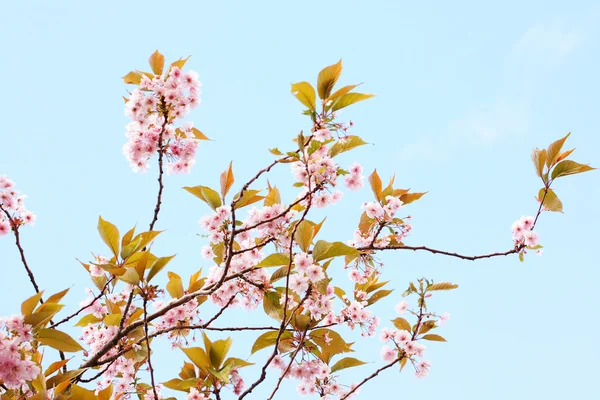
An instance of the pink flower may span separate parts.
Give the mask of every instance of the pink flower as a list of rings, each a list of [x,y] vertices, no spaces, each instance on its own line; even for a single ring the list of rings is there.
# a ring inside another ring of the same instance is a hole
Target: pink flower
[[[321,129],[314,132],[314,138],[320,142],[324,142],[332,138],[332,133],[326,128],[322,129]]]
[[[445,325],[446,321],[448,321],[450,317],[450,314],[447,312],[440,316],[439,321],[438,321],[440,325]]]
[[[405,313],[408,308],[408,302],[404,300],[402,300],[395,306],[395,310],[398,315],[402,315],[405,314]]]
[[[423,378],[427,376],[428,373],[431,366],[431,365],[428,361],[422,360],[416,364],[416,368],[417,370],[415,375],[419,378]]]
[[[538,235],[535,231],[528,230],[523,233],[524,241],[525,245],[530,247],[534,247],[538,245],[539,236]]]
[[[391,362],[397,358],[397,350],[391,348],[387,346],[383,346],[380,352],[381,358],[382,356],[383,361],[387,362]]]

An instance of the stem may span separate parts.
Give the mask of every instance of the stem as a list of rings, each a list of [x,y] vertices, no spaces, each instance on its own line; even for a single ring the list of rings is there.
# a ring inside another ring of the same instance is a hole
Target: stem
[[[151,379],[151,383],[154,396],[154,400],[158,400],[159,398],[157,393],[154,375],[154,371],[151,360],[151,350],[150,346],[148,333],[147,306],[147,296],[144,295],[143,298],[144,322],[144,328],[145,338],[148,355],[147,361]],[[128,311],[126,309],[125,313]]]
[[[165,112],[163,116],[164,119],[158,139],[158,155],[159,175],[158,177],[159,189],[157,197],[157,202],[154,211],[154,215],[149,227],[150,232],[154,229],[154,226],[158,219],[158,215],[160,211],[160,207],[162,202],[162,194],[164,187],[162,179],[164,171],[163,170],[163,135],[165,131],[166,126],[168,122],[168,114]],[[163,97],[161,103],[163,108],[167,108]]]

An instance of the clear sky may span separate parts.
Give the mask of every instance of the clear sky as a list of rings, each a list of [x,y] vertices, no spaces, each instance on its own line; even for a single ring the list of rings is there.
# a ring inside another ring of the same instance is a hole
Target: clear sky
[[[409,208],[415,230],[406,242],[473,254],[511,249],[510,225],[518,217],[535,213],[538,181],[530,161],[531,148],[545,146],[572,130],[573,159],[600,167],[598,131],[600,127],[598,66],[600,62],[600,9],[594,1],[415,2],[373,1],[234,2],[76,1],[6,1],[0,12],[1,75],[3,80],[0,174],[7,174],[28,197],[26,205],[38,214],[37,226],[24,228],[22,240],[32,267],[46,294],[70,287],[68,312],[85,297],[84,288],[92,285],[75,257],[85,259],[105,249],[95,229],[99,214],[118,225],[123,232],[135,224],[144,228],[151,219],[156,193],[156,166],[145,175],[133,174],[120,150],[125,141],[123,103],[126,87],[119,78],[131,69],[147,69],[147,57],[157,48],[170,60],[192,54],[187,66],[197,71],[203,84],[203,103],[191,115],[197,126],[215,142],[203,142],[192,175],[167,177],[165,202],[157,227],[165,230],[153,248],[158,255],[179,254],[169,267],[183,276],[210,265],[198,255],[203,243],[197,221],[208,208],[180,188],[186,185],[218,185],[218,174],[233,160],[238,184],[273,159],[266,148],[291,149],[297,131],[310,128],[301,106],[290,93],[290,83],[305,80],[315,81],[318,70],[343,58],[342,84],[365,82],[361,89],[378,97],[349,109],[343,116],[356,122],[355,132],[372,144],[341,158],[342,164],[360,160],[368,172],[376,167],[384,178],[395,172],[398,185],[430,193]],[[600,356],[598,307],[600,274],[597,262],[599,174],[594,172],[557,181],[555,190],[564,202],[564,214],[543,214],[537,228],[546,251],[541,258],[530,254],[523,264],[513,257],[471,263],[428,254],[402,252],[386,255],[383,277],[399,290],[374,308],[388,320],[408,281],[422,276],[460,284],[460,290],[434,297],[431,308],[453,314],[448,326],[439,331],[449,343],[428,345],[428,358],[434,367],[426,380],[417,380],[411,372],[400,374],[391,370],[364,387],[361,398],[478,399],[559,399],[597,396],[597,360]],[[20,302],[33,293],[10,237],[0,238],[1,293],[0,316],[19,312]],[[322,235],[330,239],[349,239],[370,191],[347,194],[341,203],[331,209]],[[344,329],[345,336],[356,341],[357,357],[372,363],[347,371],[345,383],[357,381],[381,365],[378,339],[362,339]],[[163,381],[175,377],[184,357],[165,346],[157,348],[158,378]],[[236,336],[233,351],[244,359],[256,335]],[[258,318],[235,309],[224,316],[223,325]],[[284,166],[271,178],[289,193],[290,172]],[[288,381],[283,390],[295,399],[294,383]],[[264,398],[270,379],[253,398]],[[248,370],[245,381],[253,381],[258,371]],[[259,353],[249,359],[259,363],[266,355]]]

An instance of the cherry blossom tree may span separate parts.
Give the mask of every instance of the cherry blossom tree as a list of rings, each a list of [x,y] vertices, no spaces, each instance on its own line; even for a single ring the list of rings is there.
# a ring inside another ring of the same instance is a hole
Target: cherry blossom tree
[[[195,72],[183,70],[188,59],[180,59],[166,66],[164,56],[157,51],[149,59],[151,72],[131,71],[122,78],[135,87],[125,99],[125,112],[129,119],[123,152],[134,172],[145,173],[153,162],[158,166],[158,192],[148,230],[136,233],[135,227],[122,233],[116,226],[99,216],[97,231],[107,246],[82,265],[95,287],[72,314],[61,313],[61,301],[69,289],[47,296],[27,260],[22,237],[24,227],[34,225],[37,216],[25,207],[24,197],[7,176],[0,176],[0,236],[12,236],[35,293],[21,304],[21,314],[0,319],[0,389],[3,399],[163,399],[165,388],[180,392],[187,399],[221,399],[224,395],[250,399],[269,374],[276,377],[268,399],[290,396],[280,391],[283,379],[296,380],[298,394],[328,399],[350,399],[360,394],[360,388],[394,365],[400,372],[410,367],[418,378],[426,377],[431,366],[425,343],[446,341],[437,331],[450,317],[428,309],[428,299],[439,292],[456,289],[458,285],[421,278],[409,283],[394,308],[397,318],[382,322],[369,307],[392,293],[389,283],[379,280],[383,266],[376,254],[388,251],[420,251],[468,260],[517,255],[522,262],[527,252],[542,252],[536,225],[543,212],[562,212],[562,204],[553,188],[557,179],[595,169],[568,159],[573,150],[563,150],[568,134],[545,149],[534,149],[532,156],[535,171],[541,182],[534,214],[517,219],[512,225],[513,246],[505,251],[471,256],[408,243],[412,242],[410,217],[404,211],[426,194],[396,187],[394,176],[385,184],[375,170],[367,177],[358,162],[344,168],[335,160],[338,155],[358,149],[367,142],[352,133],[352,121],[339,121],[338,111],[373,97],[356,91],[358,84],[335,88],[342,71],[341,60],[319,72],[315,89],[309,82],[293,83],[291,91],[304,107],[308,129],[298,132],[288,150],[270,149],[271,159],[232,195],[231,191],[236,185],[232,162],[220,176],[220,188],[197,185],[183,188],[207,205],[208,214],[198,216],[204,242],[201,254],[211,268],[183,277],[170,270],[165,288],[152,282],[167,267],[177,270],[173,255],[153,254],[152,245],[162,232],[157,229],[167,175],[189,173],[194,166],[200,142],[209,139],[185,117],[200,103],[201,85]],[[325,221],[310,220],[315,209],[331,207],[342,199],[344,189],[358,191],[368,182],[372,192],[356,215],[357,229],[333,242],[325,240],[318,235]],[[357,383],[345,380],[343,370],[365,364],[361,348],[343,338],[348,329],[358,331],[365,337],[377,336],[382,343],[379,366]],[[151,346],[158,340],[170,342],[185,361],[169,381],[159,382],[154,375],[158,364]],[[274,321],[271,325],[242,326],[221,324],[223,315],[236,306],[254,313],[264,313]],[[267,180],[271,169],[289,167],[297,196],[283,200],[279,189]],[[227,332],[241,332],[255,339],[252,347],[242,354],[230,354],[232,341]],[[345,269],[348,280],[336,281],[331,271]],[[265,363],[253,364],[253,353],[267,352]],[[69,325],[81,330],[77,338],[65,332]],[[217,306],[213,314],[204,304]],[[201,338],[198,347],[189,342]]]

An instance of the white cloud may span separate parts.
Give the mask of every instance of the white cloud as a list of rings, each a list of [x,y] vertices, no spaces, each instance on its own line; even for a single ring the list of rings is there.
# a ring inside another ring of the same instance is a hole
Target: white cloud
[[[517,42],[513,49],[513,54],[518,57],[552,59],[561,58],[580,45],[583,39],[583,35],[575,29],[571,30],[567,30],[559,24],[544,24],[538,23],[525,32]]]

